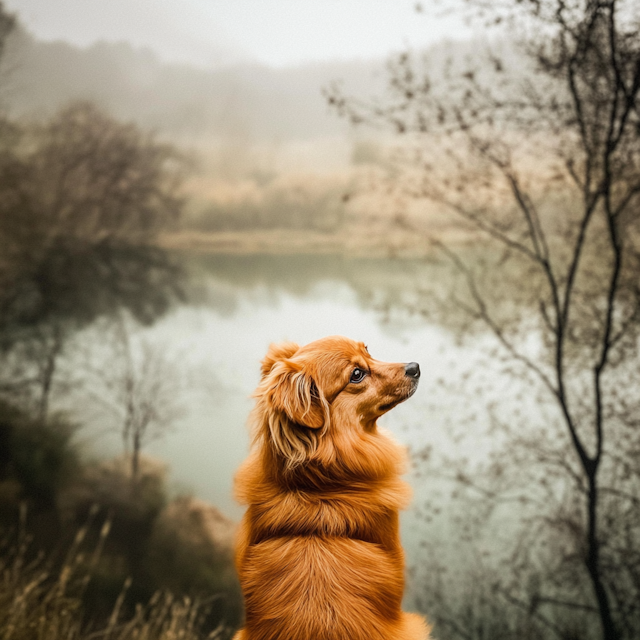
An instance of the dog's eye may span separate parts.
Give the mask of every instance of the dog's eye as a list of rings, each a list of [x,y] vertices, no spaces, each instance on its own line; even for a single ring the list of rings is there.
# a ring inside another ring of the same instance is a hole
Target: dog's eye
[[[355,368],[352,373],[350,379],[350,383],[357,383],[362,381],[366,375],[366,371],[363,371],[365,370],[359,368]]]

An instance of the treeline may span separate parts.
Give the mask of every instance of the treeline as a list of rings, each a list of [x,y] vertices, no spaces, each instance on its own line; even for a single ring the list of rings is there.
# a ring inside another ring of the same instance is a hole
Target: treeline
[[[323,179],[312,176],[273,177],[264,185],[249,183],[239,187],[232,193],[214,197],[198,212],[190,217],[187,227],[206,232],[263,230],[270,229],[295,229],[334,232],[342,226],[348,213],[344,196],[346,189],[346,181],[333,178]]]
[[[379,175],[354,188],[352,173],[365,173],[366,164],[388,165],[385,140],[370,131],[364,144],[355,137],[347,124],[330,114],[322,91],[338,80],[363,97],[382,89],[387,80],[377,71],[381,61],[359,61],[310,65],[291,69],[274,69],[247,63],[209,69],[163,62],[151,50],[137,49],[126,43],[97,43],[84,49],[65,42],[41,42],[18,26],[10,35],[0,73],[4,87],[2,103],[17,117],[49,118],[71,102],[88,98],[114,116],[161,132],[169,141],[192,148],[199,156],[200,177],[189,184],[191,203],[181,223],[186,230],[208,232],[280,229],[339,231],[347,214],[366,227],[371,209],[378,213],[388,199]],[[475,51],[475,43],[444,43],[431,49],[429,59],[433,69],[440,69],[450,57],[458,62]],[[376,204],[364,203],[361,211],[349,210],[342,198],[348,192],[370,195],[377,180]],[[325,172],[323,179],[307,174]]]
[[[17,115],[41,114],[48,117],[70,101],[89,97],[120,118],[134,121],[141,126],[160,129],[173,138],[198,139],[204,135],[215,137],[281,141],[338,135],[345,130],[344,125],[329,115],[319,89],[337,76],[346,76],[354,83],[365,86],[370,84],[376,64],[364,62],[318,65],[292,69],[274,70],[253,63],[208,69],[201,69],[184,64],[164,63],[149,49],[137,49],[127,43],[100,42],[84,49],[64,42],[41,42],[18,26],[11,35],[2,69],[5,84],[4,101]]]

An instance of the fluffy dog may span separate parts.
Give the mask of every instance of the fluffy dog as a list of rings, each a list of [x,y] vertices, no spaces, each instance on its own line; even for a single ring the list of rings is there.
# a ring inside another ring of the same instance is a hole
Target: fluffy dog
[[[427,640],[429,632],[423,617],[401,611],[404,582],[404,556],[399,537],[398,510],[407,504],[411,491],[400,478],[405,460],[404,450],[376,426],[377,418],[415,393],[420,373],[418,364],[383,363],[372,358],[364,344],[335,335],[301,347],[292,343],[271,346],[262,363],[262,378],[255,394],[257,401],[252,415],[253,451],[236,476],[237,499],[249,506],[239,530],[236,552],[236,564],[245,599],[246,623],[233,640]]]

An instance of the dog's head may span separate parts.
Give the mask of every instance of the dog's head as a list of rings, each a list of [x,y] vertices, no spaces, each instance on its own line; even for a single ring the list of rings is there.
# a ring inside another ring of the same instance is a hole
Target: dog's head
[[[359,435],[375,433],[377,419],[396,405],[410,397],[417,388],[420,372],[417,363],[385,363],[372,358],[364,344],[339,336],[334,336],[319,340],[302,347],[292,343],[272,345],[262,363],[262,380],[255,394],[257,401],[255,416],[258,437],[267,441],[272,451],[282,462],[285,468],[290,470],[314,459],[326,465],[334,458],[339,443],[356,443]]]

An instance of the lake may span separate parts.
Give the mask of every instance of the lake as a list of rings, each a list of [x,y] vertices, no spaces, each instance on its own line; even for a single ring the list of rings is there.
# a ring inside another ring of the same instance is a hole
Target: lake
[[[135,336],[158,346],[174,365],[183,412],[173,429],[144,449],[146,453],[168,462],[171,485],[175,492],[190,492],[211,502],[235,520],[243,513],[231,495],[234,472],[249,451],[249,438],[246,422],[253,403],[250,397],[259,380],[259,364],[270,343],[289,340],[303,344],[333,333],[364,341],[375,359],[400,362],[418,361],[422,374],[417,394],[379,420],[401,442],[413,448],[429,446],[440,455],[477,458],[491,447],[482,430],[482,406],[477,406],[480,395],[473,403],[458,389],[456,381],[483,366],[482,381],[491,380],[491,393],[502,394],[499,372],[484,359],[487,337],[481,335],[460,345],[453,330],[415,311],[428,302],[419,293],[429,285],[447,289],[439,265],[419,260],[346,258],[339,256],[198,256],[186,258],[193,282],[190,299],[149,327],[137,331]],[[122,444],[116,431],[104,433],[97,420],[93,431],[84,434],[92,451],[105,455],[120,453]],[[403,533],[409,564],[415,561],[422,529],[411,510],[403,517]],[[437,491],[437,485],[410,473],[407,478],[414,486],[416,506],[422,502],[426,492]],[[82,339],[94,345],[102,339],[89,329]]]

